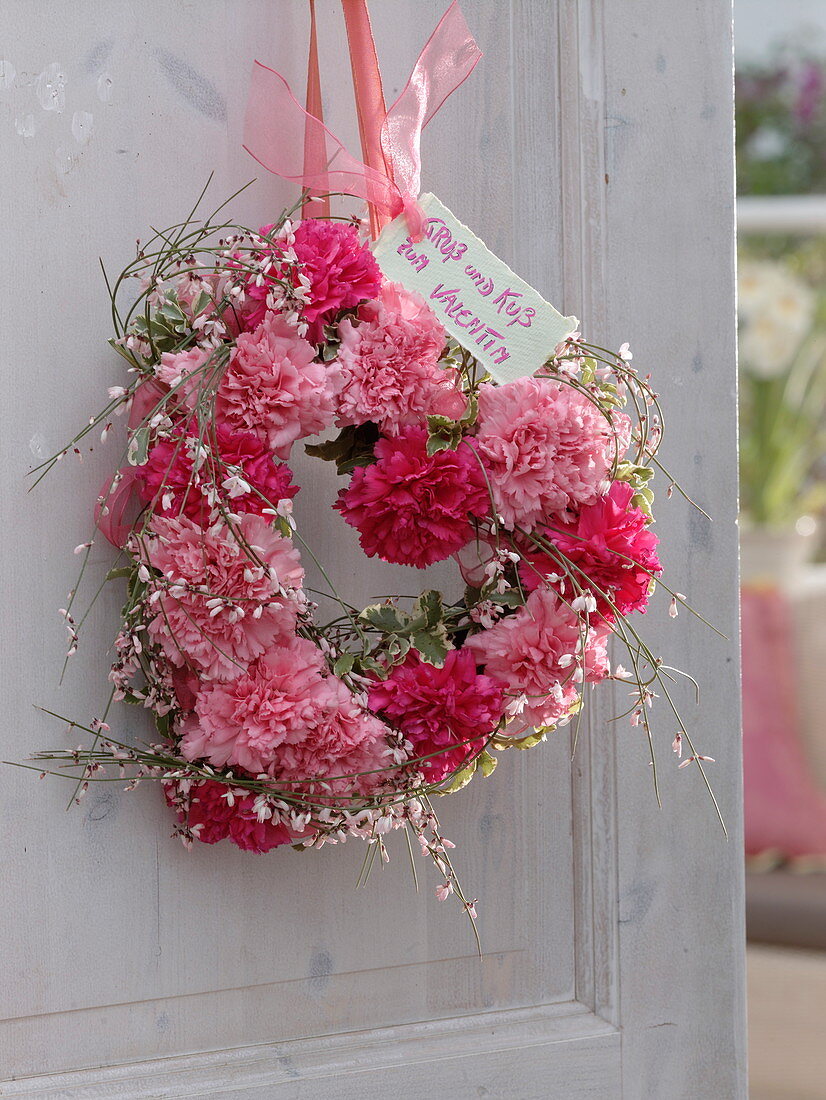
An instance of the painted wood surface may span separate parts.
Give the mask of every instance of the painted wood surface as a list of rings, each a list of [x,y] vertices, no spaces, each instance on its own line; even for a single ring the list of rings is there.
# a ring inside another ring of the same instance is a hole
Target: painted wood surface
[[[4,934],[0,1078],[51,1075],[0,1086],[0,1096],[382,1096],[599,1097],[740,1097],[744,1094],[737,650],[683,617],[671,623],[662,599],[649,614],[648,631],[704,684],[704,704],[695,725],[704,748],[719,761],[713,776],[733,839],[725,843],[695,776],[669,761],[670,726],[661,725],[664,809],[655,806],[640,732],[607,722],[621,699],[596,701],[573,765],[563,736],[528,756],[504,758],[495,776],[440,806],[469,888],[480,902],[483,962],[455,910],[413,890],[402,841],[390,866],[355,893],[359,848],[260,857],[208,848],[188,854],[172,841],[158,791],[102,788],[66,815],[67,788],[7,768],[2,771]],[[651,365],[671,416],[668,459],[715,520],[711,527],[675,500],[660,506],[660,529],[676,586],[736,639],[730,12],[722,0],[695,7],[668,2],[465,0],[463,7],[486,58],[427,133],[423,183],[553,304],[582,318],[591,340],[633,343],[637,363]],[[17,76],[0,94],[6,164],[0,187],[6,309],[2,322],[4,511],[15,518],[3,538],[4,759],[65,742],[60,728],[32,709],[33,702],[86,719],[103,702],[107,651],[116,628],[118,593],[99,603],[63,687],[56,687],[64,642],[57,613],[73,580],[72,548],[87,538],[89,509],[115,453],[102,447],[26,496],[25,471],[64,441],[120,375],[106,344],[108,310],[96,258],[117,270],[147,226],[177,221],[212,169],[216,203],[256,173],[238,145],[247,74],[255,56],[301,87],[305,62],[305,6],[289,0],[90,1],[69,11],[59,0],[43,0],[35,22],[28,3],[8,4],[4,51]],[[351,536],[326,508],[336,488],[326,471],[306,461],[297,509],[303,532],[355,601],[422,580],[360,559]],[[380,0],[372,14],[391,100],[441,11],[441,0]],[[337,4],[318,2],[330,128],[356,146]],[[289,199],[289,188],[265,177],[235,203],[237,217],[257,225]],[[122,718],[136,736],[148,728],[131,712]],[[101,577],[112,557],[100,546],[94,562]],[[133,1061],[143,1068],[94,1070]],[[433,582],[456,584],[443,569]]]

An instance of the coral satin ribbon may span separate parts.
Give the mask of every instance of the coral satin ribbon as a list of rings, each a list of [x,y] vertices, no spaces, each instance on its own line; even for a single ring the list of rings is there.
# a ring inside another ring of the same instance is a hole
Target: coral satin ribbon
[[[373,39],[363,0],[343,0],[365,160],[357,160],[320,120],[300,105],[282,75],[256,61],[254,65],[244,130],[244,148],[266,169],[311,191],[337,191],[367,200],[371,207],[371,230],[375,236],[382,225],[402,212],[406,214],[413,239],[422,238],[423,218],[417,202],[420,186],[422,130],[453,91],[468,77],[481,56],[456,0],[449,7],[420,54],[409,80],[393,106],[381,117],[384,110]],[[323,149],[323,160],[310,167],[302,162],[303,149]]]
[[[306,96],[306,111],[309,118],[323,122],[323,112],[316,26],[315,0],[309,0],[310,14],[310,33]],[[326,149],[320,133],[311,126],[305,126],[304,135],[304,171],[305,177],[326,169]],[[330,203],[327,194],[329,187],[325,186],[319,189],[323,192],[322,196],[306,200],[302,208],[302,218],[330,218]]]
[[[357,116],[363,159],[366,165],[393,180],[393,173],[386,160],[382,145],[382,127],[387,115],[377,54],[366,0],[342,0],[342,4],[350,56]],[[369,209],[371,236],[375,239],[380,232],[384,220],[375,206],[371,205]]]

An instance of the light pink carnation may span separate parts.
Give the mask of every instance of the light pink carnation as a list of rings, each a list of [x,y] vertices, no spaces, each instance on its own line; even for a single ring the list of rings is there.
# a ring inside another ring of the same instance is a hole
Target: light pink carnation
[[[213,364],[204,369],[211,355],[199,347],[176,353],[162,353],[161,362],[154,367],[155,375],[160,381],[175,391],[171,400],[173,408],[177,403],[193,409],[196,405],[199,392],[204,388],[206,381],[211,373]]]
[[[273,779],[299,787],[314,779],[329,782],[321,794],[371,791],[385,776],[388,765],[387,729],[379,720],[359,707],[350,689],[337,678],[327,674],[319,649],[306,639],[294,637],[264,655],[247,670],[230,682],[206,684],[197,697],[194,716],[185,723],[181,750],[188,760],[206,759],[218,767],[237,766],[252,774],[268,773]],[[355,772],[374,773],[356,777]]]
[[[331,424],[334,416],[334,371],[321,363],[314,362],[315,352],[311,344],[299,336],[282,316],[269,312],[254,332],[240,335],[218,389],[216,408],[218,417],[236,429],[257,432],[279,458],[286,459],[295,440],[320,432]]]
[[[439,358],[447,341],[445,331],[422,297],[394,283],[384,283],[378,301],[367,302],[360,310],[358,321],[347,318],[338,326],[342,341],[337,358],[342,371],[343,384],[338,400],[338,426],[358,425],[372,420],[385,434],[396,435],[402,426],[423,422],[427,415],[441,414],[459,420],[466,409],[466,400],[461,391],[457,371],[440,367]]]
[[[510,735],[532,727],[553,725],[568,714],[579,694],[577,670],[585,626],[554,591],[539,587],[529,596],[527,604],[487,629],[467,639],[464,647],[470,649],[487,674],[508,685],[511,698],[527,696],[524,708],[512,721],[508,728]],[[584,656],[584,678],[589,681],[600,680],[607,672],[607,630],[592,627],[588,630]]]
[[[615,436],[610,424],[591,401],[567,385],[546,379],[524,377],[501,386],[483,384],[480,389],[476,446],[489,472],[494,500],[507,528],[530,527],[571,505],[594,504],[607,478],[615,457]],[[614,422],[620,437],[619,456],[627,445],[629,419],[625,414],[614,412]]]
[[[212,679],[227,680],[296,627],[296,605],[290,594],[302,584],[303,571],[298,554],[290,541],[272,530],[263,518],[250,513],[238,518],[239,535],[263,563],[257,566],[226,524],[220,521],[205,529],[187,517],[153,519],[150,534],[141,548],[145,562],[162,573],[166,583],[159,588],[161,595],[154,605],[157,613],[147,626],[150,638],[158,643],[172,666],[188,666]]]
[[[318,778],[325,782],[330,793],[343,795],[355,793],[368,794],[395,774],[387,740],[388,729],[381,721],[361,708],[348,687],[335,677],[329,676],[325,682],[325,692],[320,696],[318,710],[303,740],[282,746],[270,772],[278,780],[305,787],[308,779]],[[317,786],[313,784],[316,794],[322,793]]]
[[[185,725],[181,751],[188,760],[206,759],[216,766],[236,765],[253,774],[258,774],[271,767],[282,744],[303,740],[313,722],[326,691],[323,657],[317,647],[305,639],[293,635],[265,654],[245,671],[225,683],[207,683],[199,693],[195,705],[196,716]]]

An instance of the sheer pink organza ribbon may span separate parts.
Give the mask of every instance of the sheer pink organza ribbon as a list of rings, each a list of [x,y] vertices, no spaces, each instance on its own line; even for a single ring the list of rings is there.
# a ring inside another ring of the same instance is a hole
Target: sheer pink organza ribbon
[[[424,218],[418,204],[421,168],[421,132],[451,93],[467,79],[481,56],[457,1],[453,1],[423,49],[408,82],[391,108],[385,114],[377,74],[375,49],[364,0],[343,0],[350,50],[364,160],[357,160],[320,120],[301,106],[282,75],[256,61],[253,71],[244,130],[244,147],[264,168],[313,192],[334,191],[365,199],[371,207],[371,231],[375,237],[385,223],[404,212],[414,239],[421,239]],[[304,151],[308,146],[324,152],[315,167],[308,167]]]

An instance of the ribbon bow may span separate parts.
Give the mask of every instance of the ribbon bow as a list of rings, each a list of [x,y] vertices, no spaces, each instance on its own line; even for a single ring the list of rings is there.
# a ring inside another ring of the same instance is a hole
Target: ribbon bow
[[[313,192],[340,192],[367,200],[370,207],[372,236],[377,236],[383,224],[404,213],[413,239],[421,240],[425,220],[418,203],[421,168],[421,132],[452,92],[466,80],[482,55],[459,8],[458,0],[453,1],[425,45],[402,92],[389,110],[385,111],[372,34],[364,0],[343,0],[350,50],[364,161],[357,160],[315,114],[303,109],[282,75],[256,60],[253,71],[244,130],[244,148],[266,169]],[[313,164],[308,164],[304,154],[307,149],[315,150]]]

